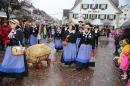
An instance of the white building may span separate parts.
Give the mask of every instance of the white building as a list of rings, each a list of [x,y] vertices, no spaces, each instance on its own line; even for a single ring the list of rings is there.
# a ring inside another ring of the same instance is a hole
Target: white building
[[[120,14],[122,13],[120,9],[118,9],[118,2],[119,4],[118,0],[76,0],[75,5],[70,9],[69,14],[69,21],[73,23],[78,24],[78,21],[81,20],[85,23],[90,23],[94,25],[98,25],[102,26],[103,25],[110,26],[114,28],[114,27],[118,27]]]
[[[123,12],[120,16],[119,25],[120,26],[124,23],[130,20],[130,7],[127,3],[127,5],[125,5],[118,8]]]

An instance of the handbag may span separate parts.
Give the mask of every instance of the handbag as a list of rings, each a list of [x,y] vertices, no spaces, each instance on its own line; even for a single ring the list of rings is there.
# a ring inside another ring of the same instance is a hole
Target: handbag
[[[41,35],[39,33],[37,37],[40,41],[41,38]]]
[[[11,49],[11,54],[15,56],[24,55],[25,51],[25,47],[22,47],[21,43],[22,42],[18,41],[19,42],[19,46],[12,46]]]

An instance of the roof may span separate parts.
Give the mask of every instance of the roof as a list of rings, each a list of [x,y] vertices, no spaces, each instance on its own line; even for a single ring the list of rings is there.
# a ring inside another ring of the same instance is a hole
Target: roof
[[[113,4],[118,7],[119,5],[119,0],[112,0]]]
[[[119,5],[119,0],[111,0],[114,4],[114,5],[118,7]],[[75,2],[74,6],[80,1],[82,0],[75,0]]]
[[[112,4],[116,9],[122,13],[122,11],[118,8],[119,4],[119,0],[108,0],[111,2],[109,3],[113,3]],[[70,10],[70,11],[74,9],[76,6],[77,5],[83,0],[75,0],[75,4],[74,5]]]
[[[75,2],[74,7],[79,1],[81,0],[75,0]]]
[[[118,8],[121,10],[128,5],[125,5]]]
[[[67,16],[69,13],[69,9],[63,9],[63,17],[67,17]]]

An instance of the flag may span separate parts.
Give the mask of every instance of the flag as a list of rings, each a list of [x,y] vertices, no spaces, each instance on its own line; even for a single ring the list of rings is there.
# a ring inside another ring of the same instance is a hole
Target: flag
[[[96,1],[98,0],[93,0],[94,4],[93,2],[93,8],[97,7],[96,6]]]

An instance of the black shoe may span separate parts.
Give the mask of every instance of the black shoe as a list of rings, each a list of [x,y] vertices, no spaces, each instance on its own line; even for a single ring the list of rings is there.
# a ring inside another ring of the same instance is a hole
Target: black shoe
[[[0,86],[2,86],[3,77],[0,77]]]
[[[77,71],[81,71],[83,69],[79,68],[76,67],[76,69]]]

